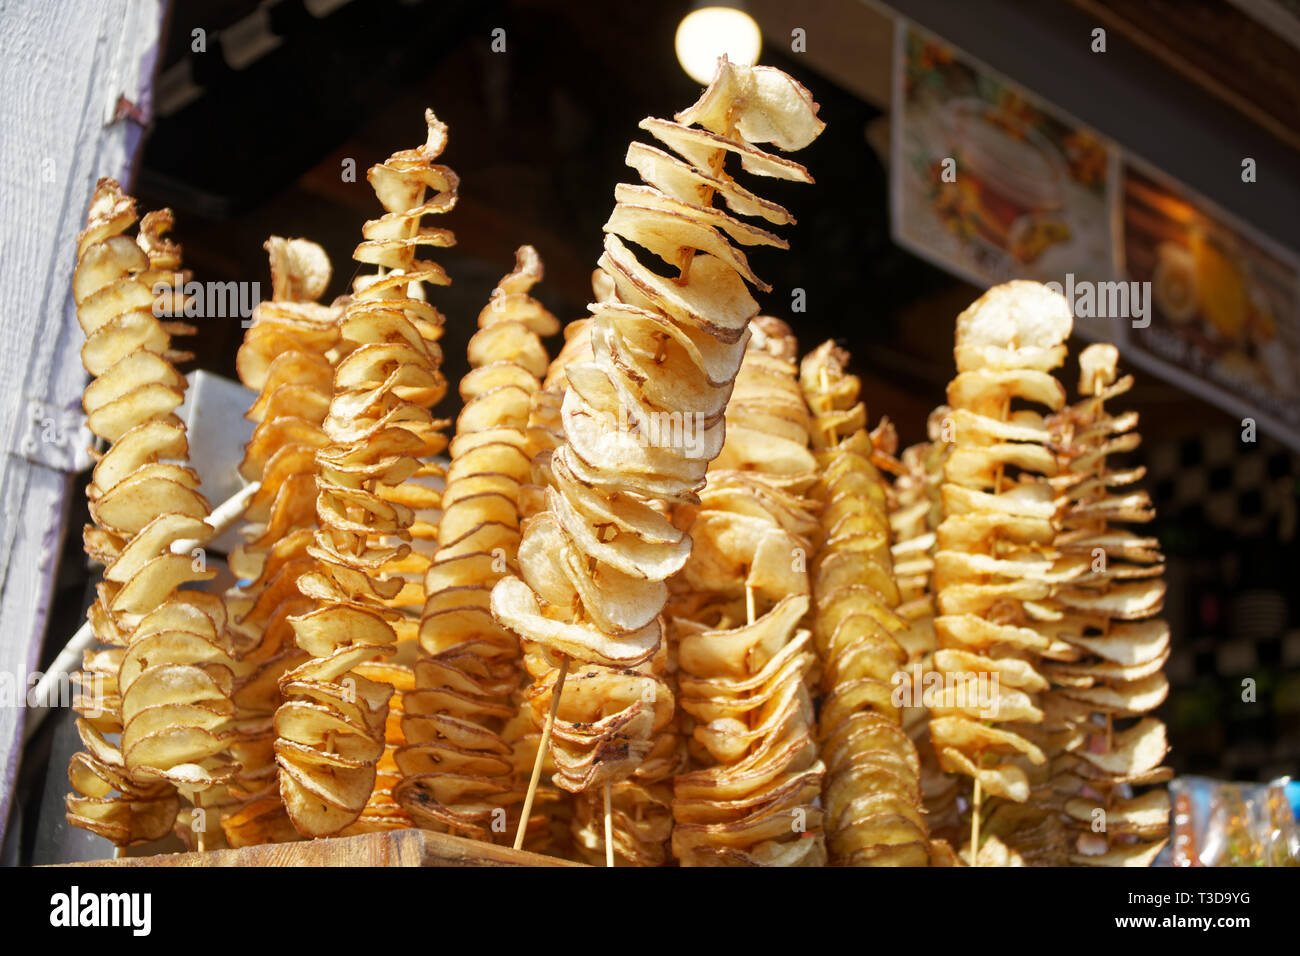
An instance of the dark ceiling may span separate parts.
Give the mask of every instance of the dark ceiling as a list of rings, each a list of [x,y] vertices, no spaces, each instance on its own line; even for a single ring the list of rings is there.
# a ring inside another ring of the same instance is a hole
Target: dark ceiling
[[[160,83],[156,123],[143,156],[137,189],[145,208],[168,204],[176,211],[187,264],[200,280],[257,280],[269,287],[263,242],[270,233],[311,238],[327,248],[337,268],[331,294],[342,294],[357,271],[349,258],[363,222],[380,211],[362,172],[391,153],[423,142],[423,109],[430,106],[452,130],[444,161],[461,176],[460,205],[438,225],[454,229],[459,244],[438,257],[454,283],[430,296],[447,317],[446,372],[453,383],[467,368],[464,351],[476,315],[520,243],[536,245],[548,269],[537,295],[563,320],[582,316],[615,183],[635,175],[622,164],[625,148],[645,115],[667,116],[693,102],[700,89],[676,63],[672,35],[689,2],[617,3],[582,0],[353,0],[318,19],[302,0],[261,4],[243,0],[174,3],[160,72],[173,77],[185,59],[200,95],[169,111],[166,83]],[[863,132],[880,111],[809,69],[804,60],[768,46],[762,61],[788,71],[812,90],[828,129],[800,158],[818,180],[813,187],[763,180],[762,190],[794,211],[799,224],[786,232],[792,251],[755,253],[756,271],[774,286],[763,307],[794,324],[805,350],[832,336],[850,348],[865,380],[870,415],[890,414],[907,442],[922,439],[926,412],[941,400],[951,369],[952,319],[979,292],[897,247],[889,238],[887,173]],[[227,66],[222,32],[264,5],[279,46],[238,71]],[[238,319],[209,319],[198,332],[197,365],[231,376],[242,329]],[[1150,397],[1159,405],[1184,396],[1152,381]],[[806,291],[807,313],[790,314],[793,288]],[[342,182],[342,162],[356,160],[357,182]],[[505,29],[506,52],[490,50],[494,29]],[[194,30],[204,30],[206,52],[192,52]],[[454,415],[454,391],[442,413]]]

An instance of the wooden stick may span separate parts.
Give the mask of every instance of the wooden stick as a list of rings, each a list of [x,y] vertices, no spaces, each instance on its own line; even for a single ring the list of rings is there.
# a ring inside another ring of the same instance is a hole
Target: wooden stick
[[[203,795],[201,791],[195,791],[193,798],[193,803],[194,811],[199,814],[203,824],[203,828],[195,832],[197,852],[201,853],[206,852],[206,839],[207,823],[206,814],[203,808]],[[191,825],[193,822],[193,815],[191,818]]]
[[[827,394],[830,390],[829,378],[826,369],[823,365],[819,370],[819,383],[823,393],[823,403],[824,407],[819,414],[827,414],[832,410],[830,398]],[[822,428],[827,445],[832,448],[838,445],[838,438],[828,424]]]
[[[604,783],[604,830],[606,867],[614,868],[614,853],[611,802],[611,783],[607,777]]]
[[[756,618],[756,612],[754,594],[752,587],[746,584],[745,589],[747,621],[747,625],[752,625]],[[752,660],[755,648],[751,646],[745,656],[745,666],[749,668],[752,664]],[[751,711],[746,720],[752,723],[756,716],[757,711]]]
[[[57,699],[60,685],[66,685],[67,677],[81,668],[84,652],[94,645],[96,639],[89,622],[85,622],[74,634],[43,674],[29,695],[33,703],[27,710],[23,733],[24,743],[33,736],[51,709],[63,703]],[[247,485],[216,508],[205,521],[213,528],[210,537],[216,537],[233,525],[242,516],[250,498],[261,487],[258,481]],[[192,549],[203,545],[198,539],[178,539],[169,546],[170,553],[178,555],[189,555]]]
[[[561,661],[556,682],[552,692],[552,701],[546,721],[544,725],[517,831],[513,846],[517,850],[522,849],[523,843],[530,814],[558,708],[570,661],[566,655]]]
[[[126,848],[121,845],[115,845],[114,850],[114,859],[122,859],[126,857]]]
[[[982,799],[982,791],[980,778],[976,777],[974,783],[972,807],[971,840],[971,866],[979,867],[978,854],[980,827],[980,818]],[[982,753],[976,767],[982,766]]]
[[[678,264],[680,275],[673,280],[679,285],[685,284],[696,251],[694,247],[686,246],[679,257]],[[715,179],[722,173],[726,160],[726,150],[719,149],[709,162],[709,168]],[[734,119],[729,116],[726,131],[722,134],[724,139],[733,139],[735,135],[735,126]],[[714,196],[713,188],[707,188],[699,201],[705,205],[711,204]]]
[[[204,521],[213,529],[207,540],[214,538],[222,534],[241,519],[251,498],[260,490],[261,482],[251,482],[215,508]],[[193,548],[200,547],[206,542],[197,539],[179,539],[172,542],[169,549],[173,555],[188,555]]]

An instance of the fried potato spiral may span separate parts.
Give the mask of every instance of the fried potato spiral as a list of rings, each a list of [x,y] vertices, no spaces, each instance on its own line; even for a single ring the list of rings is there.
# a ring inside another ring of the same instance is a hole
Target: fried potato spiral
[[[245,510],[244,541],[230,556],[231,571],[246,583],[226,593],[237,650],[235,701],[237,709],[236,738],[230,749],[243,768],[229,787],[240,807],[221,821],[228,840],[234,847],[297,838],[279,795],[274,750],[274,713],[282,701],[279,682],[284,673],[302,663],[308,656],[295,642],[289,617],[311,610],[314,603],[297,590],[298,578],[316,567],[307,550],[315,530],[316,451],[329,443],[322,427],[332,394],[333,365],[339,356],[339,324],[344,308],[318,304],[333,272],[323,248],[309,241],[272,236],[266,243],[272,279],[272,298],[257,305],[235,361],[240,380],[258,395],[245,416],[256,424],[239,469],[245,479],[261,483]]]
[[[754,143],[770,142],[787,151],[805,147],[823,128],[809,93],[777,69],[734,66],[723,58],[710,88],[674,122],[649,118],[640,125],[682,158],[643,144],[632,144],[627,159],[646,185],[619,185],[599,266],[612,282],[609,296],[591,306],[592,356],[569,366],[561,415],[566,442],[550,456],[547,510],[526,520],[520,547],[521,578],[506,576],[492,590],[492,611],[501,623],[555,655],[613,668],[631,668],[651,659],[661,640],[660,615],[668,595],[664,581],[684,565],[692,543],[655,503],[689,502],[703,484],[706,467],[722,448],[725,408],[748,336],[747,325],[758,310],[745,282],[764,288],[735,244],[786,246],[783,240],[712,205],[717,195],[736,213],[782,223],[792,220],[786,211],[741,187],[723,169],[730,154],[749,172],[797,181],[812,181],[804,167],[760,150]],[[560,703],[565,722],[553,738],[560,785],[579,789],[627,776],[649,749],[651,736],[670,719],[671,705],[629,694],[630,685],[604,685],[609,697],[575,692],[572,703]],[[665,278],[645,265],[624,241],[634,243],[678,270],[678,278]],[[632,680],[658,695],[659,681],[645,674]]]
[[[459,417],[442,502],[437,548],[425,579],[426,600],[419,633],[423,656],[415,666],[415,688],[405,695],[403,727],[407,743],[394,756],[403,776],[395,797],[421,826],[486,838],[506,831],[506,809],[518,801],[510,746],[500,732],[516,712],[511,700],[520,680],[518,639],[493,619],[488,606],[492,585],[517,564],[519,492],[530,471],[528,420],[532,397],[540,388],[550,360],[540,338],[558,332],[559,323],[529,292],[542,277],[542,262],[531,245],[517,249],[515,269],[501,280],[478,318],[479,329],[467,346],[471,370],[459,384],[465,404]]]
[[[676,585],[681,589],[674,603],[680,708],[690,718],[691,752],[696,766],[674,778],[672,851],[682,866],[814,866],[826,863],[820,796],[825,768],[817,756],[808,676],[815,663],[810,632],[800,626],[810,606],[809,557],[817,522],[805,493],[817,477],[809,447],[809,414],[797,380],[793,339],[783,322],[760,316],[746,352],[727,411],[726,445],[710,470],[699,508],[682,510],[679,519],[695,540],[695,550]]]
[[[122,845],[157,839],[172,827],[178,811],[177,789],[191,798],[223,782],[237,769],[221,756],[230,738],[232,664],[223,608],[217,597],[181,589],[185,584],[212,578],[201,551],[173,555],[171,545],[181,539],[207,541],[209,504],[198,492],[199,478],[186,464],[188,451],[184,423],[173,413],[183,399],[185,381],[172,363],[190,356],[171,349],[171,333],[187,327],[158,320],[180,301],[171,276],[180,268],[180,248],[164,237],[172,222],[169,210],[146,215],[135,238],[127,234],[136,221],[135,203],[109,178],[98,182],[79,241],[73,283],[78,320],[87,337],[80,356],[92,379],[83,396],[90,430],[109,445],[96,464],[87,492],[93,524],[83,532],[87,554],[106,566],[89,617],[96,637],[109,648],[88,653],[78,682],[78,728],[85,750],[73,756],[68,773],[75,793],[66,799],[69,821]]]
[[[1042,407],[1060,412],[1066,393],[1050,371],[1061,363],[1071,324],[1069,305],[1062,296],[1035,282],[1015,281],[991,289],[957,318],[957,372],[948,389],[953,445],[944,464],[943,522],[939,525],[934,580],[937,601],[935,669],[943,677],[941,701],[931,706],[930,736],[945,770],[974,777],[984,794],[1022,803],[1030,797],[1030,781],[1022,764],[1044,765],[1047,757],[1025,728],[1044,720],[1036,696],[1048,687],[1038,660],[1052,642],[1038,627],[1053,588],[1078,570],[1054,561],[1050,553],[1059,511],[1047,480],[1057,471]]]
[[[1053,740],[1052,782],[1072,839],[1068,860],[1078,865],[1149,866],[1168,840],[1169,797],[1161,786],[1133,794],[1129,788],[1164,783],[1172,771],[1162,764],[1168,749],[1164,724],[1149,713],[1166,699],[1168,682],[1161,670],[1170,653],[1170,628],[1158,617],[1164,603],[1163,558],[1156,538],[1141,535],[1128,526],[1150,522],[1155,516],[1147,493],[1129,487],[1143,477],[1143,468],[1113,467],[1112,457],[1138,448],[1137,415],[1111,413],[1105,404],[1132,388],[1132,376],[1117,377],[1118,351],[1111,345],[1093,344],[1079,354],[1081,398],[1054,421],[1062,467],[1056,481],[1064,502],[1062,528],[1055,545],[1063,555],[1083,557],[1088,563],[1084,574],[1058,589],[1054,600],[1062,615],[1052,632],[1070,648],[1042,666],[1053,685],[1044,708]],[[1099,833],[1095,823],[1100,818],[1106,823]]]
[[[366,223],[354,259],[380,267],[376,275],[358,283],[339,330],[348,353],[335,368],[332,399],[321,427],[330,444],[317,450],[317,530],[307,550],[317,567],[298,578],[298,589],[315,603],[313,609],[289,618],[298,645],[312,657],[280,679],[285,702],[275,711],[276,752],[281,794],[295,827],[305,835],[322,836],[338,832],[358,818],[374,790],[377,764],[383,752],[391,684],[359,675],[357,666],[392,654],[402,613],[388,603],[400,593],[405,580],[382,569],[408,555],[413,509],[384,497],[383,491],[416,474],[422,458],[440,451],[443,439],[428,409],[443,397],[446,387],[440,368],[441,314],[421,296],[423,284],[446,285],[450,280],[438,264],[418,258],[421,246],[446,246],[455,241],[449,231],[422,226],[423,216],[446,212],[455,205],[458,181],[453,171],[434,162],[445,148],[447,128],[426,110],[427,140],[422,147],[398,152],[366,174],[386,213]]]
[[[814,635],[823,663],[823,687],[827,694],[822,704],[818,732],[827,768],[823,796],[830,861],[844,866],[925,866],[929,860],[929,837],[921,803],[919,757],[901,722],[902,703],[895,697],[909,657],[897,638],[907,624],[896,612],[902,598],[893,570],[887,486],[872,462],[873,444],[865,429],[866,411],[859,399],[860,381],[846,371],[847,355],[828,341],[803,359],[800,378],[813,418],[821,474],[813,493],[821,502],[819,548],[813,565]]]

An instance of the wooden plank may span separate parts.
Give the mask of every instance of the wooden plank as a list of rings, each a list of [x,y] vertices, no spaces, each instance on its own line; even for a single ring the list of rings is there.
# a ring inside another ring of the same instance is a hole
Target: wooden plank
[[[95,861],[90,863],[58,864],[63,866],[146,867],[461,867],[578,866],[582,864],[430,831],[409,829],[341,838],[319,839],[297,843],[273,844],[200,853],[191,852]]]
[[[1148,0],[1141,4],[1111,0],[1070,0],[1074,5],[1118,32],[1175,71],[1247,117],[1293,149],[1300,150],[1300,74],[1297,70],[1298,55],[1295,47],[1250,16],[1226,4],[1186,4],[1184,0]]]
[[[5,827],[21,748],[22,702],[30,675],[37,665],[60,545],[71,472],[77,467],[79,438],[69,429],[62,442],[44,441],[39,421],[46,416],[61,430],[77,419],[85,376],[78,357],[82,338],[71,303],[70,286],[76,240],[96,178],[107,174],[126,179],[143,133],[163,5],[162,0],[105,0],[90,8],[73,0],[11,0],[5,5],[0,84],[7,92],[0,102],[0,216],[11,228],[0,250],[0,476],[0,676],[17,695],[19,706],[0,705],[0,838]]]

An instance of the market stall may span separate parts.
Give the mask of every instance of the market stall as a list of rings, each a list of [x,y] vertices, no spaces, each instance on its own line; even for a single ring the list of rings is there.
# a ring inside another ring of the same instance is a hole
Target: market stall
[[[1053,84],[975,16],[938,17],[929,3],[621,7],[589,17],[578,4],[281,2],[128,7],[125,31],[87,20],[81,82],[94,91],[133,82],[71,169],[62,164],[40,210],[65,209],[21,267],[51,276],[33,342],[58,361],[9,391],[21,401],[3,515],[10,541],[0,653],[14,706],[0,710],[5,863],[188,866],[1291,866],[1300,862],[1294,774],[1300,761],[1300,612],[1293,596],[1300,426],[1300,238],[1280,209],[1296,197],[1294,142],[1215,71],[1197,93],[1151,78],[1141,50],[1160,44],[1162,68],[1185,80],[1201,40],[1089,3],[996,21],[1062,53],[1106,97],[1134,96],[1119,119]],[[1292,33],[1273,24],[1259,48],[1300,63]],[[1226,173],[1196,147],[1211,140],[1234,157]],[[1255,37],[1261,22],[1241,12],[1222,22]],[[1163,132],[1133,120],[1146,109],[1170,118]]]

